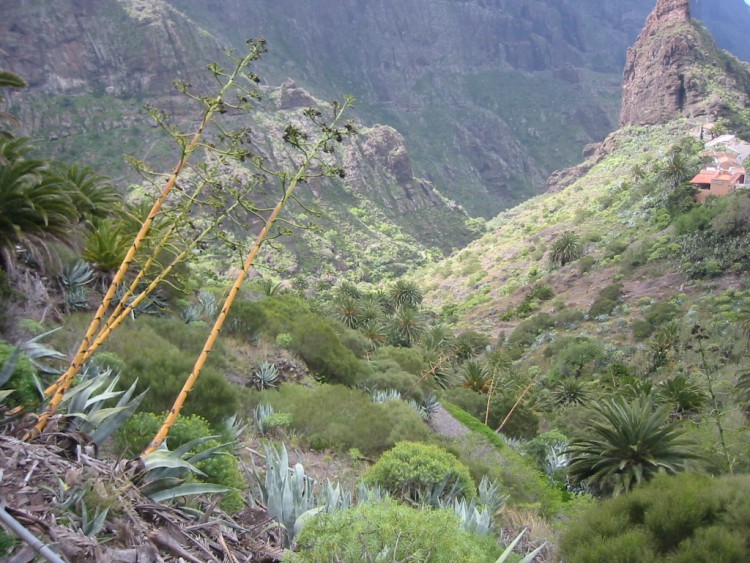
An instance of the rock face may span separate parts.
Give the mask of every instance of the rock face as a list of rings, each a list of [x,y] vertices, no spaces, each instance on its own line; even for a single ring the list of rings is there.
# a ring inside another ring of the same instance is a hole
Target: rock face
[[[115,156],[135,150],[114,145],[127,140],[132,147],[149,142],[140,131],[126,132],[142,122],[139,109],[143,101],[153,101],[174,114],[187,115],[183,106],[167,96],[174,78],[202,84],[206,62],[220,59],[222,45],[241,49],[246,37],[267,37],[271,49],[258,70],[270,86],[284,83],[277,107],[283,110],[309,105],[309,95],[326,100],[352,94],[357,98],[357,118],[370,125],[382,122],[401,133],[414,174],[427,180],[474,215],[489,216],[544,189],[550,171],[578,162],[585,145],[602,140],[616,125],[622,72],[628,46],[633,42],[655,0],[322,0],[315,2],[285,0],[67,0],[53,3],[30,0],[0,1],[0,65],[27,77],[34,100],[17,110],[34,136],[48,140],[78,138],[93,130],[123,132],[86,144],[80,153],[72,142],[61,152],[74,158]],[[742,0],[691,0],[704,13],[731,25],[725,7]],[[680,96],[679,76],[670,77],[670,100]]]
[[[629,49],[624,72],[623,96],[620,117],[620,126],[660,124],[681,117],[705,116],[709,119],[726,116],[736,109],[750,107],[747,70],[728,56],[719,52],[710,36],[692,20],[689,0],[658,0],[635,44]],[[725,89],[731,91],[735,104],[722,95]]]

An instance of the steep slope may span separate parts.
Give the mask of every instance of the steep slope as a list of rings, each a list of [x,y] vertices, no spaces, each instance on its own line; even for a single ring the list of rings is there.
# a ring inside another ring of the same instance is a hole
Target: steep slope
[[[426,301],[451,315],[458,315],[467,325],[497,334],[518,324],[514,311],[535,282],[550,284],[560,300],[586,311],[602,287],[622,279],[633,299],[645,295],[671,294],[687,280],[679,240],[672,229],[664,230],[680,212],[669,207],[675,184],[669,177],[670,155],[681,152],[683,156],[694,155],[701,125],[723,117],[746,129],[750,121],[747,108],[749,76],[741,63],[718,50],[700,25],[689,18],[688,0],[659,0],[638,40],[629,53],[622,112],[624,128],[610,135],[580,166],[558,174],[564,189],[532,199],[488,222],[490,232],[450,258],[420,272],[417,278],[427,290]],[[558,269],[548,263],[552,246],[566,230],[576,233],[587,257],[582,266],[568,265]],[[680,108],[670,76],[687,76],[685,102]],[[689,179],[700,167],[698,159],[687,161],[681,180]]]
[[[201,68],[214,59],[230,65],[214,37],[167,3],[110,0],[103,2],[68,2],[52,10],[43,3],[24,1],[0,7],[3,37],[7,39],[3,65],[27,76],[29,89],[15,94],[13,110],[32,134],[41,154],[98,166],[121,184],[139,180],[120,155],[126,153],[146,160],[157,169],[169,169],[176,159],[176,148],[155,126],[141,106],[144,101],[170,113],[176,123],[194,121],[193,106],[171,86],[174,79],[189,81],[197,92],[212,92],[212,75]],[[320,275],[322,263],[331,273],[344,270],[359,280],[401,272],[409,264],[417,264],[464,244],[473,237],[465,211],[442,196],[430,182],[415,175],[402,136],[389,126],[358,126],[360,134],[340,158],[350,176],[344,181],[324,181],[301,196],[302,201],[324,211],[317,221],[318,231],[304,231],[284,246],[289,252],[275,261],[290,274],[303,264]],[[265,99],[256,105],[253,128],[258,137],[282,137],[284,124],[304,107],[321,104],[310,94],[289,80],[278,87],[264,86]],[[45,32],[39,49],[34,46],[40,23]],[[262,62],[257,71],[262,74],[267,67]]]

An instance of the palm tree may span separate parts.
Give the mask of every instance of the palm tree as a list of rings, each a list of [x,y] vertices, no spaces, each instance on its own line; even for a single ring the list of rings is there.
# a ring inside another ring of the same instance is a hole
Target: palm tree
[[[398,310],[393,318],[391,325],[391,334],[394,344],[401,346],[410,347],[423,335],[425,328],[422,320],[416,310],[407,307]]]
[[[423,297],[422,292],[415,283],[405,280],[399,280],[393,284],[389,290],[389,296],[397,306],[403,308],[403,307],[416,308],[422,303]]]
[[[355,329],[359,324],[361,307],[360,303],[357,299],[353,298],[343,292],[340,297],[333,304],[334,313],[337,319],[348,328]]]
[[[112,215],[123,202],[123,197],[110,182],[108,178],[97,173],[91,167],[82,167],[75,164],[69,167],[59,165],[54,172],[54,177],[61,182],[67,182],[72,189],[75,204],[80,213],[80,219],[89,224],[95,219],[102,218]]]
[[[7,269],[15,263],[15,246],[22,246],[38,257],[52,255],[47,243],[52,240],[71,244],[76,238],[75,226],[78,216],[72,188],[50,174],[47,161],[23,158],[30,148],[26,139],[2,139],[0,143],[0,154],[12,156],[7,162],[0,162],[0,260]]]
[[[593,409],[599,416],[591,422],[590,431],[591,437],[572,441],[567,452],[571,456],[568,468],[569,474],[577,481],[587,480],[602,493],[616,495],[626,492],[639,483],[647,481],[659,472],[674,474],[685,469],[691,460],[697,460],[701,457],[696,451],[693,444],[683,438],[683,431],[669,421],[670,409],[664,407],[656,409],[650,399],[642,396],[629,403],[620,397],[594,404]]]
[[[463,366],[461,370],[463,381],[460,386],[476,392],[483,393],[487,391],[491,380],[490,374],[486,367],[481,363],[473,360],[468,360]]]
[[[12,129],[18,126],[18,121],[15,116],[5,111],[0,110],[0,137],[8,139],[13,137]],[[11,72],[4,70],[0,70],[0,88],[25,88],[27,85],[23,78]],[[3,106],[5,102],[5,97],[0,94],[0,106]]]
[[[565,231],[553,244],[549,259],[552,266],[563,266],[581,257],[583,250],[581,239],[573,231]]]

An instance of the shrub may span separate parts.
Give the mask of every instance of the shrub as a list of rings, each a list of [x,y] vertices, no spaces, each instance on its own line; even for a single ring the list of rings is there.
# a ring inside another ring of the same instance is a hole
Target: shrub
[[[582,275],[590,271],[595,263],[594,257],[590,256],[585,256],[580,258],[577,264],[578,271],[580,275]]]
[[[381,501],[316,516],[306,523],[297,539],[300,550],[287,558],[292,563],[335,561],[346,563],[381,560],[384,553],[391,561],[428,561],[432,563],[451,563],[462,561],[495,563],[500,551],[496,541],[488,536],[481,536],[464,531],[457,516],[448,510],[418,510],[390,501]]]
[[[332,448],[344,452],[354,447],[369,455],[377,454],[391,447],[400,440],[430,440],[430,432],[417,412],[402,401],[391,401],[381,404],[374,404],[365,392],[338,385],[322,385],[312,389],[297,385],[285,383],[276,391],[265,391],[256,395],[258,402],[270,403],[276,412],[283,412],[292,414],[292,428],[306,438],[311,445],[318,449]]]
[[[247,488],[247,484],[239,468],[238,459],[227,450],[224,454],[212,456],[198,463],[197,468],[206,474],[200,479],[204,482],[220,484],[235,489],[226,493],[221,502],[221,507],[228,512],[235,512],[241,510],[245,504],[240,490]],[[126,455],[137,455],[145,449],[160,427],[166,415],[146,412],[138,413],[129,419],[118,432],[117,439],[119,446]],[[169,449],[173,451],[190,442],[216,434],[212,429],[208,421],[197,415],[179,416],[173,426],[167,439]],[[196,447],[195,454],[220,445],[218,440],[208,440]]]
[[[17,358],[15,368],[10,378],[2,388],[7,390],[11,389],[15,391],[5,400],[6,407],[13,407],[18,405],[31,406],[38,404],[40,397],[34,381],[36,374],[36,370],[31,361],[25,354],[21,353]],[[16,347],[1,341],[0,342],[0,369],[5,366],[6,362],[10,359]]]
[[[650,323],[653,328],[657,328],[663,324],[674,319],[678,314],[680,309],[675,303],[669,302],[658,302],[651,305],[646,312],[645,316],[645,320]]]
[[[324,381],[349,385],[354,385],[359,368],[359,361],[352,351],[345,347],[331,325],[323,318],[315,314],[308,314],[297,319],[290,331],[293,338],[293,348],[302,358],[310,370],[314,372]]]
[[[420,376],[426,365],[421,352],[417,349],[388,346],[377,349],[372,359],[376,361],[389,360],[393,360],[399,365],[401,369],[416,376]]]
[[[654,330],[652,324],[644,320],[635,320],[631,325],[631,329],[633,337],[637,340],[643,340],[647,338],[652,334]]]
[[[117,434],[117,441],[119,446],[126,455],[137,455],[146,448],[160,427],[167,413],[159,414],[148,412],[142,412],[134,414],[121,428]],[[174,450],[196,439],[207,436],[212,435],[211,427],[207,420],[197,415],[179,416],[173,426],[167,439],[167,444],[170,450]]]
[[[750,511],[747,507],[747,499],[750,494],[750,476],[725,476],[717,478],[698,474],[683,474],[676,476],[661,475],[631,493],[602,503],[592,508],[567,527],[561,541],[561,551],[565,560],[585,563],[605,560],[612,561],[684,562],[703,561],[741,562],[750,560],[750,545],[747,541],[747,531],[750,527]]]
[[[110,337],[105,345],[106,349],[124,360],[125,365],[120,384],[127,389],[137,378],[137,394],[149,388],[141,407],[141,411],[160,412],[170,409],[185,380],[192,370],[197,354],[194,347],[198,340],[197,335],[205,332],[199,327],[177,322],[157,324],[160,330],[156,331],[151,321],[165,322],[161,319],[140,319],[134,323],[123,326]],[[199,414],[213,423],[219,423],[236,412],[239,402],[237,389],[217,371],[217,366],[223,362],[220,347],[210,357],[182,411],[184,415]],[[180,349],[162,335],[181,340],[188,349]]]
[[[403,370],[400,365],[393,360],[378,360],[370,363],[369,370],[360,376],[362,386],[370,390],[377,389],[383,390],[390,389],[395,389],[404,395],[405,393],[417,391],[420,395],[422,390],[418,387],[419,383],[419,378],[411,373]]]
[[[441,484],[447,479],[445,490],[446,494],[456,485],[459,494],[469,499],[476,497],[476,490],[468,469],[452,454],[438,446],[414,442],[400,442],[383,454],[376,464],[371,467],[364,476],[365,483],[379,486],[395,497],[410,502],[420,502],[429,491]]]

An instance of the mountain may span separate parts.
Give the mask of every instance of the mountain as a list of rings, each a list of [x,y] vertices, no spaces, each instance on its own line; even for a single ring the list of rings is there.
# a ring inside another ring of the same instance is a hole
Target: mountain
[[[200,81],[199,69],[218,57],[219,46],[241,46],[248,36],[266,36],[272,49],[261,74],[276,88],[289,77],[317,98],[328,99],[350,93],[359,99],[357,115],[366,125],[387,124],[402,133],[417,176],[432,182],[440,192],[464,206],[471,215],[487,217],[544,189],[550,171],[579,161],[582,146],[602,139],[616,125],[621,71],[627,46],[634,40],[652,0],[606,1],[499,0],[379,2],[341,0],[322,2],[262,1],[258,2],[220,1],[115,0],[47,3],[22,0],[0,6],[3,51],[0,64],[28,78],[30,87],[19,113],[31,131],[63,156],[94,159],[121,175],[125,169],[114,160],[142,145],[158,150],[138,106],[165,96],[162,105],[179,116],[184,111],[168,89],[173,78]],[[117,129],[116,137],[101,132]]]
[[[733,244],[741,255],[744,243],[731,237],[710,243],[696,242],[671,223],[690,207],[674,209],[674,200],[688,192],[678,192],[668,177],[676,162],[685,164],[679,180],[688,180],[701,168],[699,133],[705,123],[723,122],[730,132],[750,126],[750,73],[745,65],[718,48],[700,23],[690,18],[689,0],[659,0],[628,55],[621,112],[622,128],[610,134],[604,142],[592,148],[589,157],[579,165],[555,175],[559,183],[555,192],[538,196],[488,221],[489,232],[452,257],[422,270],[415,279],[428,290],[424,299],[454,319],[460,318],[469,327],[496,334],[518,327],[518,310],[536,283],[552,286],[558,305],[542,305],[541,312],[568,306],[586,312],[596,300],[601,289],[612,283],[622,283],[630,306],[639,298],[663,299],[679,290],[701,295],[701,265],[715,258],[713,276],[721,276],[725,270],[742,271],[743,257],[733,264],[718,259]],[[549,262],[555,243],[567,232],[576,234],[585,257],[581,262],[557,268]],[[687,251],[690,244],[703,245],[708,255]]]
[[[618,123],[622,74],[628,45],[635,39],[654,0],[534,0],[412,0],[397,3],[331,0],[325,2],[168,0],[63,1],[54,4],[23,0],[0,5],[0,28],[3,38],[0,64],[28,78],[30,88],[14,97],[14,108],[43,152],[96,165],[122,183],[135,179],[120,154],[145,155],[159,167],[171,167],[174,156],[140,107],[147,101],[172,113],[178,121],[192,119],[188,108],[170,87],[175,77],[203,88],[208,87],[205,63],[221,58],[221,46],[241,46],[246,36],[266,36],[272,49],[259,69],[270,97],[277,98],[291,76],[295,89],[311,99],[328,99],[350,93],[359,99],[354,115],[367,130],[379,131],[382,151],[398,156],[400,173],[380,158],[381,169],[351,176],[367,180],[364,188],[350,186],[358,196],[366,193],[364,208],[383,214],[389,230],[403,231],[413,252],[387,261],[412,263],[418,257],[459,247],[471,238],[462,208],[471,216],[492,217],[499,211],[547,189],[549,173],[580,161],[583,147],[589,153]],[[327,194],[336,210],[324,230],[365,233],[348,211],[351,202],[334,189]],[[709,22],[726,21],[727,1],[699,6]],[[429,227],[415,224],[414,217],[429,217]],[[372,248],[360,240],[344,246]],[[364,258],[348,258],[348,270]],[[261,111],[278,111],[271,103]],[[353,228],[336,228],[339,221]]]
[[[659,3],[649,17],[635,44],[629,49],[624,74],[623,98],[619,125],[649,125],[668,122],[679,117],[706,117],[708,121],[724,117],[736,123],[737,113],[750,107],[750,78],[747,67],[743,67],[737,60],[721,51],[702,27],[692,24],[690,5],[687,0],[673,0]]]

